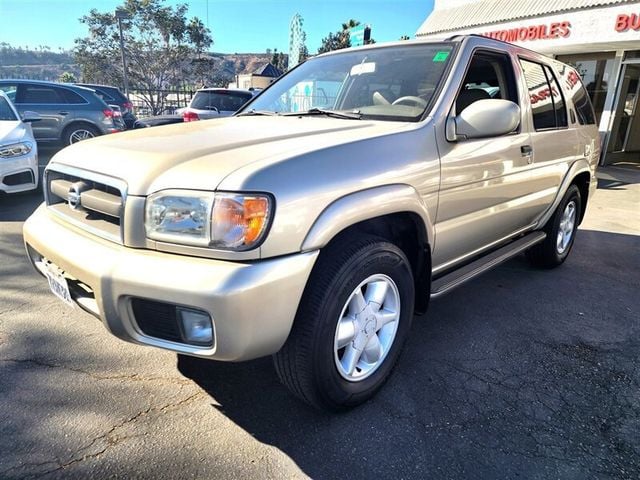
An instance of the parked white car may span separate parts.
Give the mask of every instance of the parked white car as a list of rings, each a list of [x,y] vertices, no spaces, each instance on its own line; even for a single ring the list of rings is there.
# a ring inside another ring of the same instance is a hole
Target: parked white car
[[[37,146],[30,123],[42,119],[37,112],[25,112],[22,120],[14,106],[4,92],[0,91],[0,192],[14,193],[33,190],[38,187],[38,171]]]

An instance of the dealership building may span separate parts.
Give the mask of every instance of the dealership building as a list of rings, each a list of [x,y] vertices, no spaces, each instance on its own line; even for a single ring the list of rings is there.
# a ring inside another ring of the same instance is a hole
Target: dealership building
[[[588,0],[435,0],[435,8],[415,34],[417,38],[440,39],[460,34],[478,34],[510,42],[554,57],[575,67],[581,75],[594,104],[603,146],[602,164],[627,164],[640,165],[640,117],[638,96],[640,92],[640,1]]]

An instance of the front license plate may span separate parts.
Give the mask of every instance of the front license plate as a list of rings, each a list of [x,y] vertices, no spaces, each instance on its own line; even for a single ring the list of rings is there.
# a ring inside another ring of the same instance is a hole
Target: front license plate
[[[44,274],[46,274],[51,292],[67,304],[73,307],[73,302],[71,298],[69,289],[68,284],[66,280],[59,272],[55,271],[55,266],[49,265]]]

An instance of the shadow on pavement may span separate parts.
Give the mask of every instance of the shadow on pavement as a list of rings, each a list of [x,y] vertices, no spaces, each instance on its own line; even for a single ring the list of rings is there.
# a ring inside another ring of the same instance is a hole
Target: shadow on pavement
[[[9,195],[4,195],[0,194],[0,222],[24,222],[44,200],[41,189],[35,191]]]
[[[257,439],[284,452],[311,478],[366,477],[425,478],[426,472],[433,478],[505,478],[596,477],[637,478],[640,474],[640,401],[636,395],[640,384],[640,333],[638,297],[638,273],[640,269],[640,237],[581,230],[571,258],[560,268],[548,272],[530,268],[523,258],[517,258],[433,303],[425,317],[416,318],[410,338],[392,377],[372,401],[346,414],[332,415],[313,411],[289,395],[279,383],[269,358],[241,364],[225,364],[183,356],[178,356],[178,371],[198,384],[212,397],[212,405]]]

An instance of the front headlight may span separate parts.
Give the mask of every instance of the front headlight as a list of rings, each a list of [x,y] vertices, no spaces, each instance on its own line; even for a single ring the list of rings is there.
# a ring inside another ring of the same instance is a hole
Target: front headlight
[[[33,143],[24,141],[26,142],[22,142],[10,145],[0,146],[0,158],[10,158],[25,155],[31,152],[33,148]]]
[[[215,193],[180,190],[158,192],[147,198],[145,222],[146,234],[148,238],[155,240],[183,244],[234,250],[245,250],[255,247],[262,239],[266,231],[273,210],[271,198],[265,195],[255,194]]]

